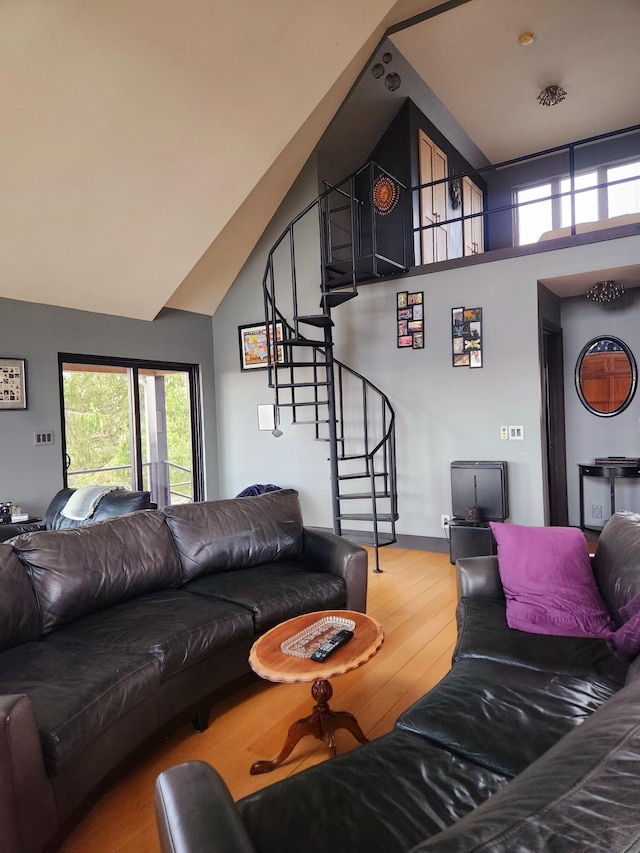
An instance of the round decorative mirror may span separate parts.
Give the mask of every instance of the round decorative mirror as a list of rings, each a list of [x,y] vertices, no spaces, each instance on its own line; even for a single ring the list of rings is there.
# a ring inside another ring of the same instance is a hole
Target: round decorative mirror
[[[618,338],[611,336],[602,336],[591,340],[583,348],[578,358],[575,373],[576,390],[582,403],[592,414],[603,417],[610,417],[621,413],[630,403],[636,391],[637,379],[637,369],[634,357],[628,346]]]

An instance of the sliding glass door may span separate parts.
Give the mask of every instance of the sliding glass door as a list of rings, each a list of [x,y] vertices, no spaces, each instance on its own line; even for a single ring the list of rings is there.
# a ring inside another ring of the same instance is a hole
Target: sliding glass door
[[[65,482],[70,488],[85,485],[121,485],[134,490],[149,490],[152,500],[160,506],[202,499],[203,485],[197,366],[111,359],[61,354],[59,358],[65,459]]]

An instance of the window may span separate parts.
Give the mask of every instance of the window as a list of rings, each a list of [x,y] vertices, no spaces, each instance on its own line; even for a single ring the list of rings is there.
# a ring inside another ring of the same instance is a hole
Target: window
[[[598,221],[625,214],[640,213],[640,160],[616,166],[602,166],[597,169],[576,174],[574,180],[575,224]],[[514,196],[517,246],[537,242],[543,233],[558,228],[568,228],[572,224],[571,201],[571,181],[567,175],[543,183],[515,189]]]
[[[200,422],[198,402],[198,369],[196,365],[171,364],[140,361],[109,359],[61,354],[59,358],[63,423],[63,444],[65,456],[65,485],[72,487],[87,485],[121,485],[134,490],[149,490],[152,500],[160,506],[202,499]]]
[[[607,187],[608,213],[609,217],[632,213],[640,213],[640,180],[634,180]],[[613,167],[607,169],[607,181],[611,183],[627,178],[640,177],[640,162],[633,162],[624,165]]]
[[[586,222],[599,220],[598,190],[594,188],[598,183],[598,171],[592,171],[576,175],[574,180],[575,186],[575,218],[576,224]],[[563,195],[560,201],[561,214],[560,227],[571,226],[571,182],[569,177],[560,180],[560,191]]]
[[[522,245],[537,242],[543,232],[552,228],[552,202],[549,198],[552,192],[551,183],[545,184],[517,191],[516,202],[520,205],[517,209],[518,245]],[[545,199],[536,203],[535,199]]]

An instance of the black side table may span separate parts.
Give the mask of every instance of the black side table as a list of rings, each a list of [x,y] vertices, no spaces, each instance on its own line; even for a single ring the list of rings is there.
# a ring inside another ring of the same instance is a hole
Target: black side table
[[[452,518],[449,527],[450,563],[454,565],[457,559],[466,557],[495,555],[497,551],[497,546],[488,522],[473,523],[460,519]]]
[[[640,466],[632,465],[602,465],[578,464],[579,472],[580,527],[584,530],[584,477],[587,476],[608,479],[610,484],[610,514],[615,514],[615,479],[640,478]]]

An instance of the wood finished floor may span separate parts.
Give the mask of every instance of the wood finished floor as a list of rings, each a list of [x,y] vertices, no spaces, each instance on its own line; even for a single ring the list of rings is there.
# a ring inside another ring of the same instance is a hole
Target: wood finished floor
[[[119,777],[68,837],[60,849],[67,853],[159,853],[153,803],[155,778],[163,769],[186,760],[199,759],[210,762],[222,774],[235,800],[327,758],[324,746],[311,737],[301,741],[287,761],[273,772],[257,777],[249,776],[249,768],[256,759],[273,757],[281,748],[288,725],[311,711],[310,684],[271,684],[260,681],[243,688],[212,708],[210,727],[203,733],[196,733],[188,724],[176,729],[166,740],[145,751],[140,760]],[[372,739],[390,730],[397,716],[443,677],[448,670],[456,636],[454,570],[446,554],[387,548],[381,551],[382,574],[369,573],[368,613],[382,624],[386,639],[380,652],[365,665],[332,681],[334,693],[331,705],[335,710],[348,710],[355,714],[365,734]],[[337,731],[338,754],[358,746],[347,731]]]

